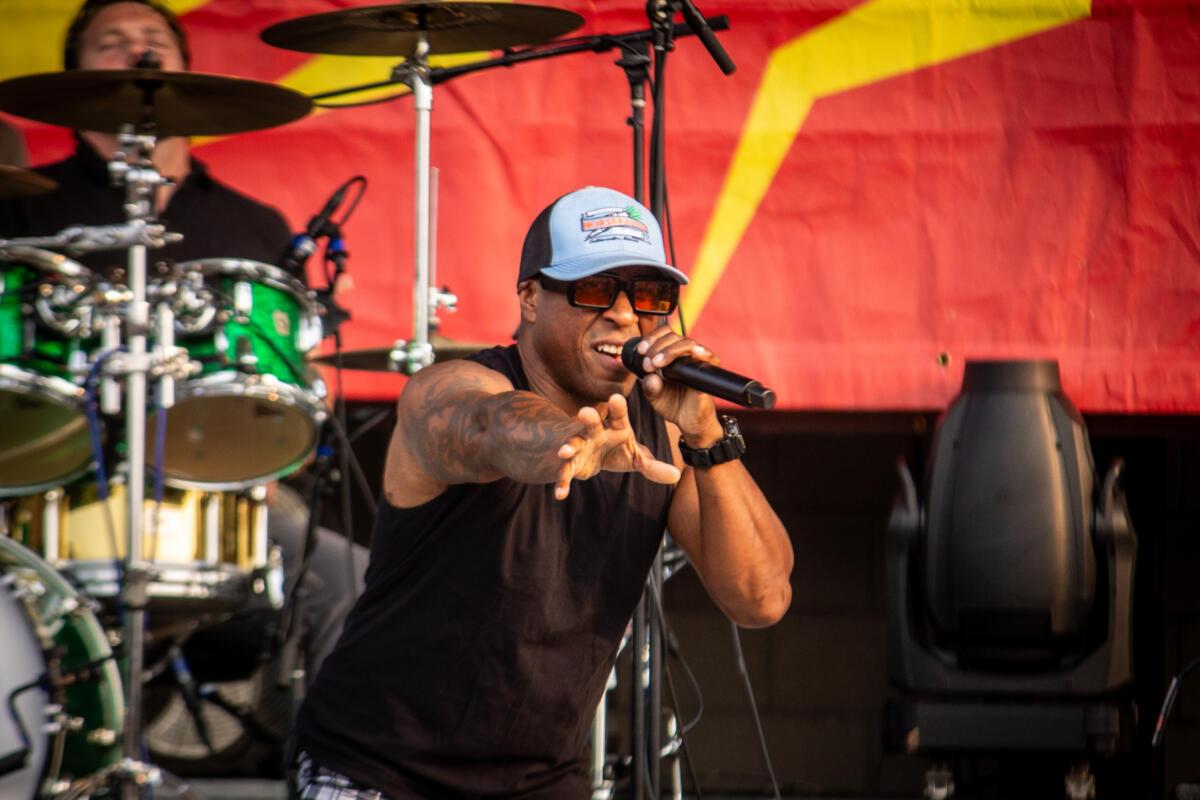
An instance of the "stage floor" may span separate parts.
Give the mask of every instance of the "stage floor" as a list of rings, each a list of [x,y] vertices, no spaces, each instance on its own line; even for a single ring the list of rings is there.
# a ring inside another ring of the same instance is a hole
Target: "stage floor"
[[[240,779],[194,779],[186,781],[199,800],[286,800],[286,788],[283,781]],[[771,795],[712,795],[705,793],[705,800],[759,800]],[[809,798],[785,795],[782,800],[809,800]],[[867,797],[856,798],[840,796],[838,800],[875,800]],[[894,796],[887,800],[898,800]]]

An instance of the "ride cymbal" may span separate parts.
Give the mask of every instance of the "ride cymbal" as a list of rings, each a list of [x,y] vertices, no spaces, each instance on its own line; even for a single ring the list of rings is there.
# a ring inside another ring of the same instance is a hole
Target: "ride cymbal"
[[[231,134],[276,126],[304,117],[312,108],[312,101],[301,93],[273,84],[209,74],[148,69],[75,70],[18,77],[0,83],[0,109],[28,119],[84,130],[115,133],[127,124],[154,123],[156,136]]]
[[[53,180],[38,173],[18,167],[6,165],[0,165],[0,198],[13,198],[26,197],[49,193],[57,188],[58,184]]]
[[[277,47],[311,53],[372,56],[414,56],[422,32],[428,38],[430,54],[496,50],[522,45],[542,44],[582,25],[583,17],[563,9],[516,3],[460,2],[430,2],[426,1],[348,9],[296,18],[270,26],[260,34],[263,41]]]
[[[343,351],[341,355],[342,368],[347,370],[379,372],[396,372],[401,371],[399,363],[392,359],[391,355],[396,349],[396,345]],[[435,363],[462,358],[493,346],[489,344],[456,341],[440,335],[434,334],[429,338],[434,350]],[[310,357],[308,362],[325,366],[336,366],[336,356],[330,353]]]

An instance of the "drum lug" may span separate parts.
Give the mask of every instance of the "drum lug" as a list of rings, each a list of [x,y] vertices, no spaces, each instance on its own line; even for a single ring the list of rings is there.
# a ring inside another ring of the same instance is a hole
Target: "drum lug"
[[[60,704],[50,704],[45,707],[44,712],[46,720],[42,727],[42,732],[49,735],[65,732],[77,732],[84,729],[86,723],[83,718],[66,714]]]
[[[282,553],[281,548],[277,545],[273,545],[269,550],[267,565],[260,575],[255,576],[253,583],[253,590],[255,594],[264,595],[272,608],[277,609],[282,607],[284,599],[284,577]]]
[[[99,728],[88,732],[86,739],[91,744],[107,747],[111,746],[117,743],[118,737],[118,733],[112,729],[104,728]]]
[[[71,781],[66,779],[53,782],[46,787],[44,794],[50,797],[57,797],[66,794],[71,788]]]
[[[237,368],[241,371],[253,374],[257,372],[258,358],[253,349],[253,345],[247,337],[243,336],[239,336],[236,340],[236,362]]]

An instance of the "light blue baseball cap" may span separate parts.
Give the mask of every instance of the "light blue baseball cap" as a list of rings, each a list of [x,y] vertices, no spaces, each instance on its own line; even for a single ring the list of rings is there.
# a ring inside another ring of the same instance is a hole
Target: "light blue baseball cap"
[[[623,193],[609,188],[589,186],[560,197],[538,215],[527,233],[522,250],[518,284],[541,274],[562,281],[573,281],[610,269],[627,266],[647,266],[656,268],[683,284],[689,283],[686,274],[666,263],[661,229],[658,222],[645,206]]]

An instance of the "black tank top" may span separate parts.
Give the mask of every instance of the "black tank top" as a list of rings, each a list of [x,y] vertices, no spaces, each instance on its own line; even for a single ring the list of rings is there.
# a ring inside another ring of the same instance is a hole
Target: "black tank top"
[[[318,763],[396,798],[469,796],[586,797],[590,789],[584,753],[592,718],[664,530],[673,487],[654,484],[636,473],[604,473],[572,485],[567,501],[555,501],[552,484],[534,485],[503,479],[487,484],[454,485],[422,506],[401,510],[381,499],[363,593],[349,616],[339,643],[320,671],[298,717],[298,744]],[[661,461],[671,461],[665,424],[636,387],[629,399],[630,420],[637,436]],[[515,346],[484,351],[471,359],[504,374],[517,389],[529,389]]]

